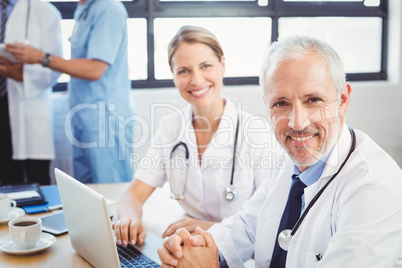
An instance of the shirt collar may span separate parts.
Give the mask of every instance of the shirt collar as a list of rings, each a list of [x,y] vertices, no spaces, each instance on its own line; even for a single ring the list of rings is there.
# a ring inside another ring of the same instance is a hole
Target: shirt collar
[[[217,142],[219,144],[229,144],[233,145],[234,143],[233,133],[235,132],[237,125],[239,115],[234,104],[227,99],[223,98],[225,104],[217,132],[215,136],[219,139]],[[189,105],[185,110],[184,114],[185,116],[185,126],[187,127],[186,131],[194,132],[194,127],[192,123],[193,113],[191,105]],[[239,131],[240,134],[240,128]]]
[[[294,174],[298,175],[302,182],[309,186],[316,182],[322,176],[324,177],[332,175],[338,170],[340,165],[339,161],[346,158],[352,141],[350,133],[346,124],[343,124],[341,134],[339,139],[335,146],[319,161],[315,164],[311,166],[302,173],[298,169],[294,164]]]
[[[332,151],[332,149],[324,155],[317,163],[307,168],[304,172],[300,173],[300,172],[296,165],[293,165],[294,174],[298,175],[300,179],[307,187],[318,181],[322,174],[326,165],[328,159]]]
[[[84,4],[78,3],[76,10],[76,14],[75,19],[77,21],[83,20],[86,20],[87,17],[92,4],[93,4],[95,0],[89,0],[83,3]]]
[[[7,16],[8,18],[10,14],[13,9],[19,0],[9,0],[9,3],[8,3],[6,8],[7,12]],[[1,13],[0,15],[1,17]]]
[[[236,110],[236,108],[233,103],[225,99],[224,98],[225,104],[224,111],[223,111],[217,132],[215,134],[215,141],[217,145],[234,145],[235,139],[238,137],[234,137],[238,122],[240,125],[240,119]],[[237,132],[241,133],[240,128]]]
[[[20,0],[9,0],[9,5],[13,6],[17,5],[15,4]]]
[[[234,136],[236,129],[237,125],[238,113],[233,103],[228,100],[224,99],[225,105],[219,125],[218,129],[208,146],[212,146],[215,148],[227,148],[227,150],[222,151],[232,152],[235,140]],[[191,105],[184,109],[184,122],[182,122],[182,127],[185,128],[181,140],[183,142],[192,144],[196,146],[197,142],[194,127],[192,123],[193,113]],[[239,125],[239,131],[238,136],[240,136],[241,130]],[[241,126],[241,117],[239,122]],[[208,155],[207,149],[204,154],[207,153]],[[194,146],[188,146],[192,148]],[[212,151],[215,153],[217,151]]]

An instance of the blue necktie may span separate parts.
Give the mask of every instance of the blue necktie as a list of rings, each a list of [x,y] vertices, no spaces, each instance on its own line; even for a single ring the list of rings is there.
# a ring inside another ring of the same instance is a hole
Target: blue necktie
[[[5,32],[7,17],[7,12],[6,7],[8,4],[8,0],[2,0],[1,3],[1,16],[0,35],[0,43],[3,43],[4,41],[5,36]],[[0,76],[0,97],[2,97],[6,94],[7,90],[6,85],[6,77],[2,76]]]
[[[301,181],[297,175],[292,175],[293,182],[290,190],[287,203],[281,219],[281,221],[278,230],[278,234],[286,229],[292,229],[295,225],[301,214],[302,200],[301,198],[304,192],[305,184]],[[286,261],[287,251],[283,250],[279,245],[276,237],[275,246],[270,266],[272,268],[281,268],[286,266]]]

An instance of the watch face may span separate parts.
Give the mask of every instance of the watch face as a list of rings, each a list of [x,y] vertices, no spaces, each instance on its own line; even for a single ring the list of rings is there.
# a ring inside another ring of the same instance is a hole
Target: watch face
[[[45,67],[48,67],[50,63],[51,59],[51,55],[47,53],[45,53],[47,54],[43,56],[40,60],[41,65]]]

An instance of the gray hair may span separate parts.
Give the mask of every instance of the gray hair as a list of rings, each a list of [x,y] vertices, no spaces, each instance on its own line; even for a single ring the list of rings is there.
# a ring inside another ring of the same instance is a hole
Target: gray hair
[[[328,70],[339,97],[343,91],[345,86],[346,80],[343,64],[336,51],[324,42],[313,38],[302,36],[293,36],[283,40],[274,42],[271,46],[263,62],[260,75],[260,85],[265,97],[265,83],[267,72],[272,70],[273,71],[279,66],[281,62],[288,60],[299,59],[311,52],[313,50],[324,58],[327,64]]]

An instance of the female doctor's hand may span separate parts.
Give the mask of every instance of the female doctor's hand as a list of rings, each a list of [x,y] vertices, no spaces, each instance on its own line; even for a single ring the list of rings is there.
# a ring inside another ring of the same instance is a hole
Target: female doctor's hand
[[[12,44],[7,44],[4,50],[9,52],[13,55],[17,62],[32,64],[39,63],[40,59],[43,55],[45,53],[28,45],[16,43]]]
[[[138,244],[142,244],[146,237],[146,233],[139,220],[135,217],[130,217],[126,216],[119,219],[111,225],[115,231],[116,238],[119,245],[124,245],[125,247],[129,243],[132,245]]]
[[[206,232],[197,226],[195,235],[191,235],[187,230],[182,228],[178,229],[176,233],[169,237],[165,238],[163,246],[157,251],[162,262],[161,267],[166,268],[179,267],[177,268],[185,267],[208,268],[219,268],[219,254],[218,249],[210,233]]]
[[[205,230],[207,230],[216,222],[210,222],[204,221],[190,217],[187,216],[182,219],[171,224],[168,227],[165,231],[162,236],[164,238],[170,236],[176,232],[179,228],[183,228],[185,229],[192,234],[194,234],[196,230],[197,225],[198,226]]]

